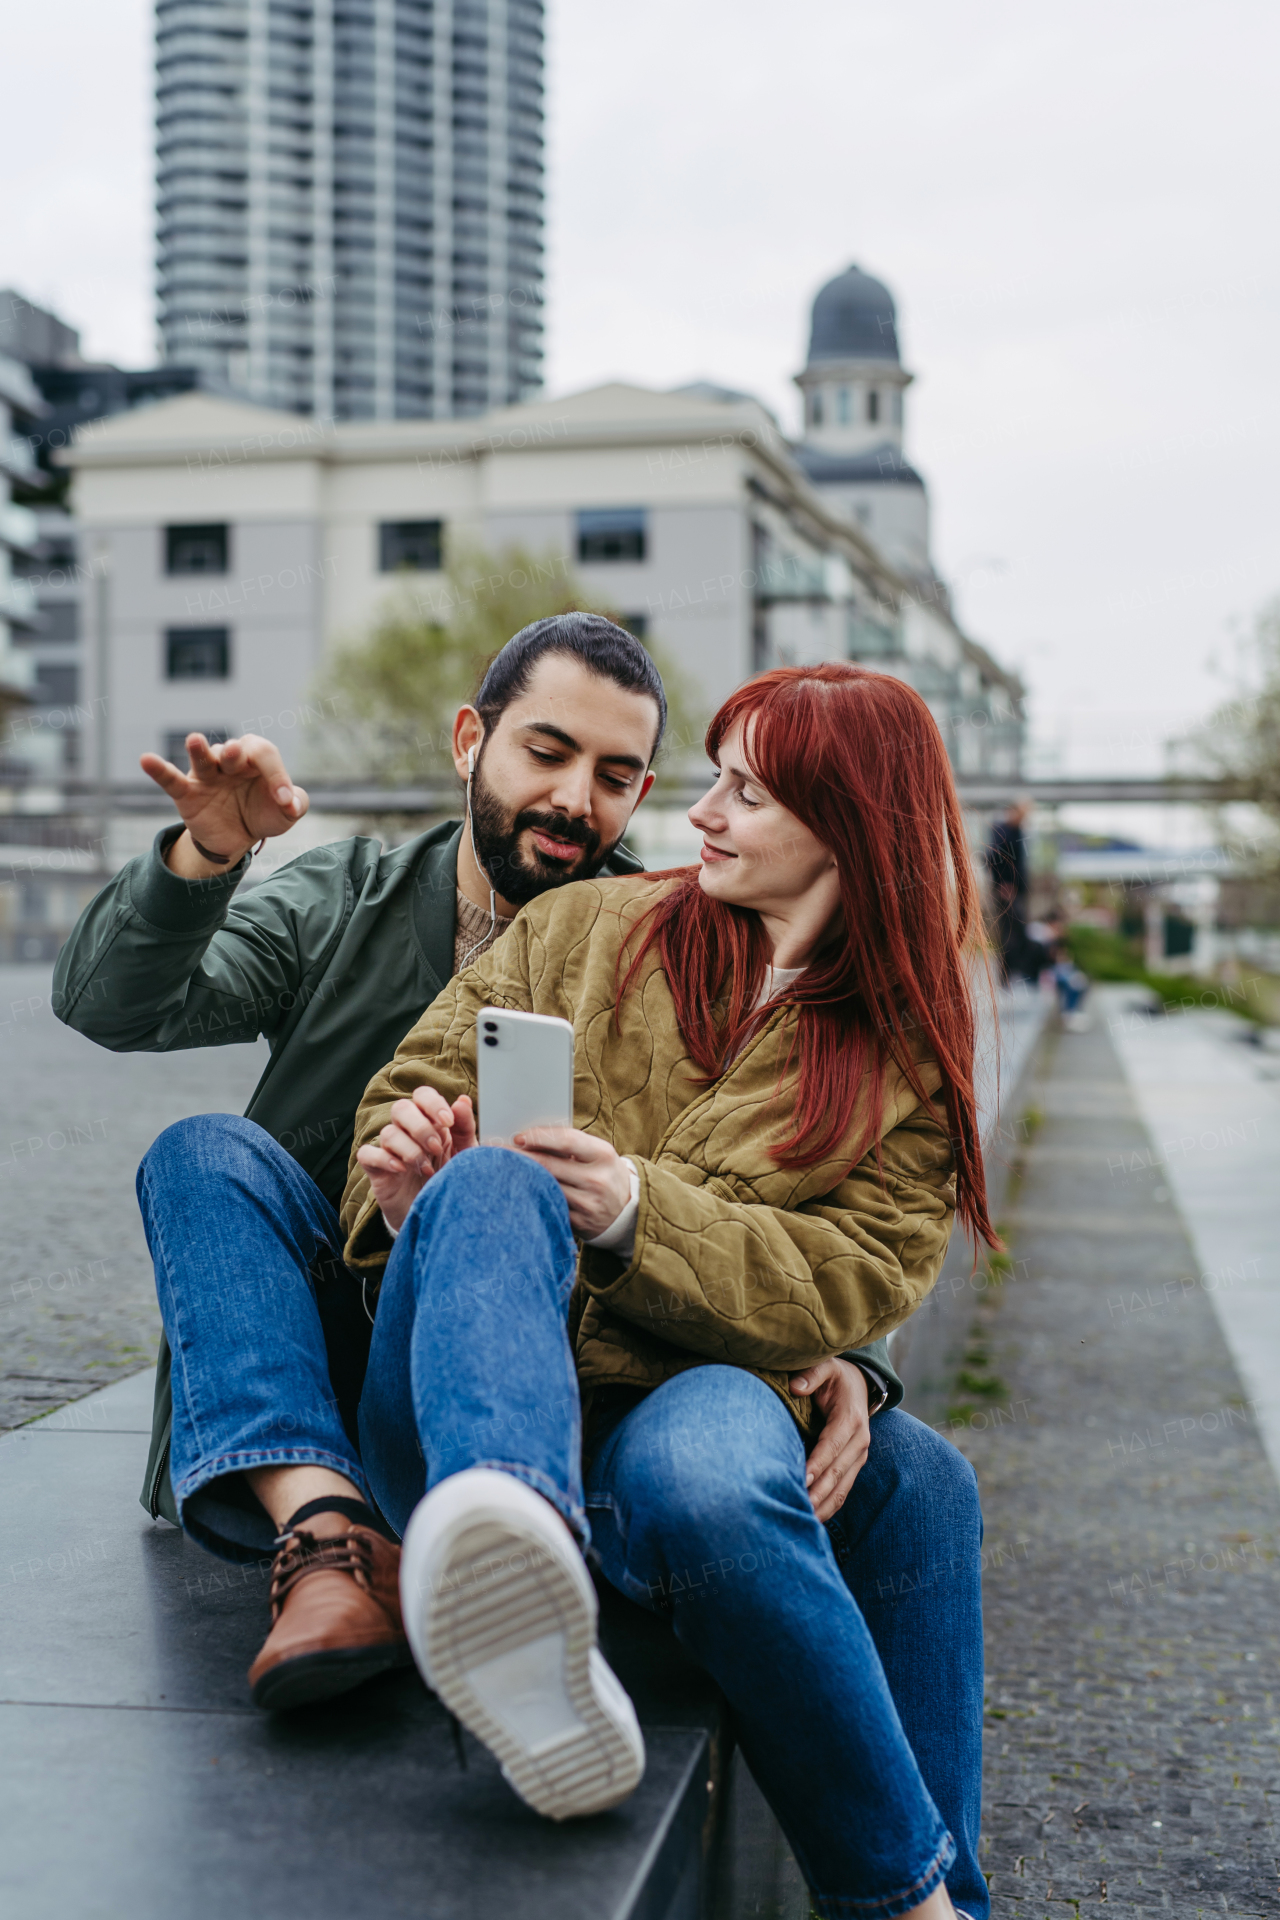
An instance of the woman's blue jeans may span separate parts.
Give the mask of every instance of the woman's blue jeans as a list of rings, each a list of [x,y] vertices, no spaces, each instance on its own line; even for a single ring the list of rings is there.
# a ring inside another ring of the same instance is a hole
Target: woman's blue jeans
[[[781,1822],[822,1915],[874,1920],[910,1911],[944,1878],[958,1908],[986,1920],[990,1901],[977,1861],[981,1760],[980,1522],[973,1471],[950,1445],[901,1411],[875,1417],[869,1458],[835,1522],[819,1524],[804,1489],[804,1444],[782,1401],[751,1373],[718,1364],[691,1367],[646,1396],[607,1392],[583,1482],[578,1387],[564,1323],[577,1257],[563,1196],[551,1177],[521,1156],[481,1147],[462,1155],[424,1188],[397,1240],[380,1292],[355,1448],[338,1414],[315,1297],[317,1263],[341,1250],[337,1216],[306,1174],[260,1127],[236,1117],[211,1115],[177,1123],[158,1138],[139,1170],[139,1193],[173,1360],[172,1478],[184,1526],[212,1550],[237,1559],[268,1551],[273,1528],[237,1477],[248,1466],[320,1463],[349,1477],[401,1533],[424,1490],[463,1468],[487,1464],[515,1474],[546,1496],[597,1555],[609,1582],[641,1606],[666,1612],[681,1643],[724,1689],[748,1763]]]

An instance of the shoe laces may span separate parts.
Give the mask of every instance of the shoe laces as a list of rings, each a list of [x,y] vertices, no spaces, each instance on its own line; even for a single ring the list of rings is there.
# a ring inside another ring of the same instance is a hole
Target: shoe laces
[[[273,1564],[270,1595],[273,1620],[277,1618],[289,1594],[301,1580],[316,1572],[327,1571],[348,1573],[365,1589],[371,1589],[373,1570],[373,1545],[366,1531],[355,1529],[343,1535],[319,1539],[304,1528],[279,1536],[276,1541],[277,1553]]]

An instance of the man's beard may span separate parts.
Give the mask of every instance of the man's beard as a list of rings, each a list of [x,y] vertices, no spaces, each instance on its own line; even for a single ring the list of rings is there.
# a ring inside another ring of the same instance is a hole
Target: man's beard
[[[513,906],[522,906],[545,891],[579,879],[592,877],[612,852],[616,841],[602,851],[600,837],[582,822],[560,814],[527,809],[510,816],[482,777],[481,764],[476,765],[471,779],[471,808],[473,843],[477,861],[497,893]],[[518,847],[521,836],[528,828],[538,828],[552,838],[582,847],[585,857],[571,862],[549,859],[533,843],[529,862],[522,858]]]

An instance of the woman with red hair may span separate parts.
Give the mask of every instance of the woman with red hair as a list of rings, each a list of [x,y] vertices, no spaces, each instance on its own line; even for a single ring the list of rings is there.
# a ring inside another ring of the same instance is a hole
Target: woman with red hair
[[[959,1453],[890,1403],[902,1395],[878,1341],[913,1312],[938,1277],[954,1217],[992,1246],[975,1109],[969,948],[978,924],[974,882],[946,752],[921,696],[893,677],[834,663],[761,674],[724,703],[706,737],[718,778],[689,816],[704,837],[698,867],[670,874],[580,883],[545,895],[438,998],[364,1096],[343,1212],[349,1265],[385,1268],[361,1417],[361,1456],[383,1513],[404,1536],[401,1583],[406,1632],[427,1682],[494,1753],[526,1801],[557,1819],[617,1803],[640,1778],[644,1746],[628,1699],[595,1647],[595,1597],[581,1557],[590,1541],[611,1584],[643,1606],[668,1612],[679,1640],[724,1688],[749,1765],[786,1832],[822,1916],[987,1916],[989,1899],[977,1861],[982,1683],[977,1488]],[[532,1130],[513,1150],[475,1147],[476,1016],[492,1005],[568,1018],[575,1032],[575,1127]],[[881,1398],[866,1420],[868,1376]]]

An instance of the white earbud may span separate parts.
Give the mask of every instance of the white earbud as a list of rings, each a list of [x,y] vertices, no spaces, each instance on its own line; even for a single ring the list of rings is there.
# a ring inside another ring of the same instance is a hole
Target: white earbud
[[[475,746],[468,749],[467,758],[467,787],[466,791],[467,823],[475,864],[485,879],[489,878],[480,861],[476,846],[471,806],[471,785],[474,772]],[[496,901],[495,890],[490,880],[489,899],[490,925],[485,935],[470,949],[461,962],[458,971],[466,967],[473,956],[486,941],[492,938],[496,930]]]

